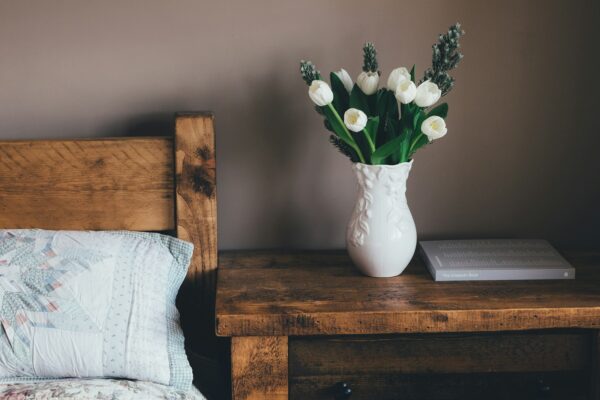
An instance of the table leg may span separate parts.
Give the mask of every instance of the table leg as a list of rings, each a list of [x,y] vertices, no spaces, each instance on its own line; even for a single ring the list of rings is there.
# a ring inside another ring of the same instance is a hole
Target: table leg
[[[288,338],[284,336],[262,336],[260,337],[233,337],[231,344],[232,392],[232,400],[288,400]]]

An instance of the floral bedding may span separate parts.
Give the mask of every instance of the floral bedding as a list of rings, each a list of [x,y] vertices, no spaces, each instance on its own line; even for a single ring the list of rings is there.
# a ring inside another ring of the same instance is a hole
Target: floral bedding
[[[8,384],[0,384],[0,400],[41,400],[58,399],[67,400],[71,399],[86,400],[207,400],[194,388],[187,392],[180,391],[171,387],[149,382],[111,379],[62,379],[37,382],[18,383]]]

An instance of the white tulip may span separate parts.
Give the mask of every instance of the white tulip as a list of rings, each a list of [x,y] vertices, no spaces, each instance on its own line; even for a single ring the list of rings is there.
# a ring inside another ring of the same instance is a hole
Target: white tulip
[[[430,142],[434,140],[438,139],[446,135],[447,131],[446,125],[444,119],[438,116],[431,116],[424,120],[421,126],[421,130],[428,138]]]
[[[362,71],[357,78],[357,84],[364,94],[368,95],[372,95],[377,91],[379,82],[379,74],[376,72],[366,72]]]
[[[440,99],[441,95],[441,91],[436,84],[427,80],[418,86],[416,95],[415,102],[418,106],[423,108],[428,107],[436,103]]]
[[[354,132],[358,132],[362,131],[365,127],[367,123],[368,119],[366,114],[362,111],[354,108],[349,108],[344,114],[344,123],[348,129]]]
[[[345,69],[341,68],[340,71],[334,72],[338,77],[343,84],[346,90],[350,93],[352,89],[354,84],[351,77]]]
[[[412,102],[415,98],[417,93],[417,88],[415,84],[410,80],[404,80],[398,84],[395,90],[395,96],[397,100],[403,104],[408,104]]]
[[[319,80],[313,80],[309,88],[308,94],[312,101],[318,106],[325,106],[329,104],[333,101],[334,95],[331,89],[327,83],[323,81]]]
[[[393,70],[390,74],[387,83],[387,88],[392,91],[396,91],[397,86],[402,82],[406,80],[411,80],[411,76],[409,71],[405,67],[401,67]]]

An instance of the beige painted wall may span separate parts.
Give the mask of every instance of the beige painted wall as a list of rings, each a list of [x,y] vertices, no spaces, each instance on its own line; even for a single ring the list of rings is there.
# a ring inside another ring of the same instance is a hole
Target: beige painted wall
[[[218,136],[219,232],[221,248],[276,247],[342,247],[345,225],[354,202],[355,186],[348,162],[329,146],[325,132],[306,95],[306,89],[298,74],[298,59],[311,58],[324,73],[343,66],[356,76],[361,66],[361,44],[367,39],[376,43],[385,80],[392,67],[416,63],[420,72],[429,64],[431,47],[438,33],[458,19],[467,31],[464,41],[465,60],[456,73],[457,87],[447,98],[450,104],[449,135],[417,155],[407,194],[421,238],[513,236],[547,238],[557,243],[600,242],[599,114],[600,64],[598,53],[600,8],[597,1],[474,1],[293,1],[77,0],[0,0],[0,139],[163,134],[171,131],[173,111],[209,109],[215,111]]]

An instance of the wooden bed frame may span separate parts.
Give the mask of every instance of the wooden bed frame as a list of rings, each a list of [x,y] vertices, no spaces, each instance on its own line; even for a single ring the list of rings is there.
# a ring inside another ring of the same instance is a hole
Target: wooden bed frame
[[[214,386],[218,368],[216,363],[222,346],[216,342],[214,323],[214,303],[217,257],[215,142],[212,113],[201,112],[176,114],[174,135],[162,137],[132,137],[66,140],[20,141],[0,141],[0,228],[38,228],[56,230],[125,230],[166,232],[193,243],[195,247],[188,275],[178,298],[178,302],[190,360],[195,369],[206,367],[201,374],[195,373],[200,389],[212,392],[211,388],[205,388],[202,381],[206,380]]]

